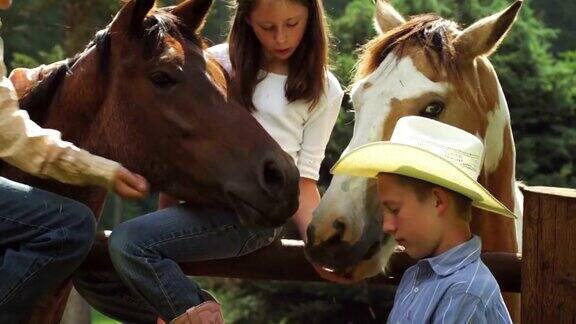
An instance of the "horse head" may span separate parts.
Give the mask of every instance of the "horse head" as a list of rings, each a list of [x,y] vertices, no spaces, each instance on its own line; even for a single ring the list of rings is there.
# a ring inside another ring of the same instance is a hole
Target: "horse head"
[[[99,32],[85,50],[53,73],[46,81],[55,85],[50,107],[44,119],[44,126],[60,130],[64,138],[92,152],[118,161],[149,179],[152,189],[163,191],[177,198],[196,204],[216,205],[235,209],[246,226],[274,227],[282,224],[296,211],[298,204],[298,172],[292,160],[266,132],[247,110],[227,97],[227,79],[222,68],[205,53],[205,45],[199,33],[211,5],[212,0],[189,0],[171,8],[153,8],[154,0],[133,0],[126,3],[107,27]],[[96,210],[101,205],[103,194],[99,194],[95,200],[92,193],[88,202]],[[22,106],[32,111],[30,101],[25,99]],[[41,96],[41,90],[33,90],[30,97]]]
[[[356,116],[352,140],[345,151],[370,142],[388,140],[399,118],[410,115],[417,115],[435,119],[468,131],[483,140],[486,148],[483,169],[479,181],[509,208],[514,211],[514,171],[515,155],[508,108],[495,71],[487,58],[503,39],[514,21],[521,4],[520,0],[502,12],[478,21],[463,31],[452,21],[430,14],[415,16],[407,21],[387,2],[378,0],[375,23],[380,34],[365,45],[361,54],[356,77],[351,93]],[[370,277],[380,272],[387,263],[395,245],[393,239],[382,231],[382,215],[377,198],[376,180],[344,176],[335,176],[316,211],[308,229],[307,256],[313,262],[355,279]],[[515,249],[514,223],[502,217],[474,210],[473,230],[480,233],[487,249],[504,250]]]

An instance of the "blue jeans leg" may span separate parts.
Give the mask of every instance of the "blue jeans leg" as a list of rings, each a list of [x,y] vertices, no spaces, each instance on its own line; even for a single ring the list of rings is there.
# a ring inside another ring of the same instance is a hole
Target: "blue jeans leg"
[[[189,308],[203,302],[198,285],[187,277],[178,266],[178,262],[199,261],[234,257],[249,253],[271,243],[280,231],[276,229],[258,230],[251,230],[241,226],[235,212],[217,208],[204,208],[182,205],[165,209],[130,220],[121,224],[114,229],[109,244],[110,255],[118,276],[125,288],[115,286],[116,292],[112,301],[110,292],[99,291],[94,280],[106,279],[111,288],[112,277],[84,274],[83,278],[76,278],[76,287],[92,305],[119,320],[131,322],[149,322],[155,315],[170,320],[185,312]],[[133,310],[139,309],[148,313],[145,317],[135,317]]]
[[[25,321],[30,314],[30,310],[42,296],[54,292],[58,287],[81,263],[89,251],[95,235],[96,223],[93,214],[89,208],[76,201],[5,179],[0,177],[0,323],[16,323]]]

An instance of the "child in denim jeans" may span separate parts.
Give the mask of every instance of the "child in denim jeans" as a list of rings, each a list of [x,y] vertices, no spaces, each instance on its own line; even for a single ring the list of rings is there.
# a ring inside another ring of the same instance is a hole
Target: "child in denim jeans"
[[[95,217],[89,208],[76,201],[0,177],[0,323],[19,323],[27,321],[33,308],[41,296],[55,292],[58,287],[79,265],[90,249],[95,233]],[[147,192],[147,182],[141,177],[132,173],[117,163],[91,154],[60,139],[60,132],[41,128],[30,119],[26,111],[19,109],[16,89],[7,77],[3,57],[3,43],[0,38],[0,159],[30,174],[76,185],[95,185],[110,189],[127,198],[140,198]],[[0,0],[0,9],[5,10],[11,6],[11,0]]]

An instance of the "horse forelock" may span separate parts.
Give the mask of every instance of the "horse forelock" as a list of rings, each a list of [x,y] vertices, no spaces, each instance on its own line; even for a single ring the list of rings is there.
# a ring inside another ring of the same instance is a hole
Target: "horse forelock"
[[[145,55],[149,58],[164,52],[169,43],[168,39],[184,42],[189,41],[193,43],[200,51],[204,51],[207,46],[203,38],[189,28],[183,21],[166,9],[161,8],[153,11],[150,15],[145,18],[144,23],[145,31],[143,35],[145,46]],[[225,97],[227,89],[227,84],[226,73],[215,60],[208,56],[204,56],[207,62],[206,67],[206,71],[221,92]],[[185,53],[179,53],[181,56]]]
[[[454,93],[469,106],[475,114],[487,115],[496,113],[498,98],[497,92],[493,90],[497,84],[497,78],[494,71],[487,73],[485,65],[491,66],[486,58],[481,57],[471,61],[459,57],[454,45],[456,38],[461,32],[456,23],[433,14],[426,14],[413,17],[405,23],[370,41],[362,48],[355,78],[356,83],[375,72],[389,54],[394,54],[397,63],[407,56],[412,58],[417,69],[433,81],[444,81],[450,84]],[[467,130],[473,132],[478,132],[484,137],[486,130],[486,124],[478,125]]]
[[[411,17],[407,22],[391,30],[384,34],[377,36],[362,47],[355,80],[363,78],[375,70],[390,52],[395,51],[399,59],[406,55],[404,51],[406,44],[410,41],[416,41],[427,52],[435,52],[440,58],[441,68],[450,69],[450,66],[454,60],[455,52],[453,44],[454,35],[459,32],[457,24],[451,21],[433,14],[424,14]]]
[[[424,14],[411,17],[407,22],[375,38],[362,47],[358,64],[356,69],[355,82],[374,72],[383,61],[390,53],[394,53],[399,60],[407,56],[412,56],[416,53],[425,53],[421,58],[426,61],[416,65],[431,67],[437,72],[441,72],[463,98],[468,102],[479,105],[475,86],[470,83],[462,68],[454,45],[456,37],[460,32],[458,24],[434,14]]]

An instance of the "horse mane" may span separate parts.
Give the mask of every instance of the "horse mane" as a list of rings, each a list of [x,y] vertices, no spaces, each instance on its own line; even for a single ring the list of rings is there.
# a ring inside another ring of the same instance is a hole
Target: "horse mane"
[[[47,75],[38,83],[27,92],[19,101],[20,107],[28,112],[31,119],[39,125],[44,126],[47,120],[49,113],[49,107],[65,78],[70,72],[75,63],[82,57],[83,52],[77,54],[72,58],[61,61],[61,64]],[[105,76],[107,75],[109,61],[110,43],[109,35],[105,29],[97,33],[87,46],[85,51],[95,46],[98,53],[98,63]]]
[[[460,95],[473,105],[480,105],[481,96],[476,95],[473,83],[466,79],[459,63],[454,44],[455,38],[460,32],[458,24],[450,20],[445,19],[435,14],[420,14],[412,17],[405,23],[371,40],[360,49],[360,55],[355,74],[354,81],[358,81],[375,71],[389,53],[394,52],[399,59],[406,55],[404,51],[406,45],[416,43],[421,47],[432,66],[438,71],[445,71],[449,82],[455,87]],[[437,56],[437,60],[433,59],[433,54]]]
[[[440,66],[436,66],[437,69],[444,69],[449,72],[456,72],[455,63],[455,50],[453,45],[454,35],[458,30],[458,24],[434,14],[423,14],[411,17],[407,22],[371,40],[361,48],[359,62],[357,66],[355,78],[356,81],[365,77],[377,69],[380,64],[389,53],[393,51],[397,52],[398,57],[402,57],[405,46],[410,41],[416,41],[421,45],[428,57],[433,51],[438,55]]]
[[[19,102],[21,108],[27,111],[31,119],[42,127],[46,122],[49,112],[47,108],[54,98],[56,93],[57,92],[69,69],[69,64],[66,62],[53,71],[45,78],[23,96]]]
[[[37,84],[28,91],[20,100],[20,106],[29,113],[31,119],[41,126],[45,125],[50,112],[48,108],[54,99],[56,94],[67,75],[71,73],[71,69],[74,65],[83,55],[88,50],[95,47],[97,54],[97,63],[102,74],[103,80],[107,79],[109,71],[111,47],[110,30],[110,24],[104,29],[98,31],[82,52],[78,53],[72,58],[66,59],[56,68],[47,75]],[[144,28],[144,32],[137,36],[144,38],[144,56],[151,57],[159,51],[163,50],[165,46],[164,39],[167,35],[172,35],[178,37],[182,37],[193,42],[202,48],[205,48],[204,41],[191,32],[176,16],[170,14],[168,10],[158,9],[150,15],[146,17],[143,23]]]

